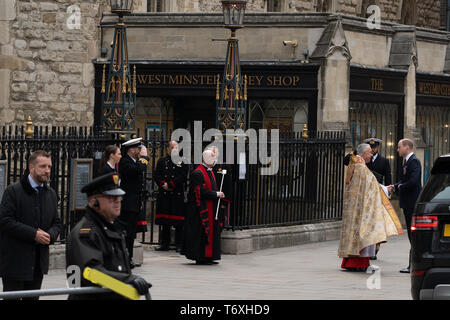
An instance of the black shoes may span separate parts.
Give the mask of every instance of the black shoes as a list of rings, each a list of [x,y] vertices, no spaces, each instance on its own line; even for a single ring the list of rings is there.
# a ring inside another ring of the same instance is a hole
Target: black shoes
[[[377,256],[376,255],[369,258],[371,260],[377,260]]]
[[[401,269],[400,272],[401,273],[410,273],[410,267],[406,267],[408,268]]]
[[[169,247],[164,246],[160,246],[160,247],[155,248],[155,251],[169,251]]]
[[[196,265],[215,265],[220,263],[215,261],[209,260],[196,260]]]
[[[136,267],[140,267],[142,265],[133,261],[130,261],[130,268],[132,269]]]

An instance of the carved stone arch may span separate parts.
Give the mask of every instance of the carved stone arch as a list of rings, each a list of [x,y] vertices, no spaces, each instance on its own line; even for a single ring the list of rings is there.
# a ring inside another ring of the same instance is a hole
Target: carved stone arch
[[[399,9],[401,13],[400,18],[400,22],[401,24],[410,25],[417,25],[418,15],[417,1],[415,0],[403,0]]]
[[[317,12],[329,12],[333,13],[337,12],[338,5],[338,1],[336,0],[318,0],[317,7]]]

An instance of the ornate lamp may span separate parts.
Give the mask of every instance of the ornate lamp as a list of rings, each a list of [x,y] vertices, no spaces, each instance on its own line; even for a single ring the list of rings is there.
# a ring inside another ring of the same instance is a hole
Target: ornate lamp
[[[224,23],[225,28],[231,29],[231,35],[228,40],[226,60],[221,84],[217,74],[216,107],[216,127],[220,130],[224,131],[227,129],[240,129],[245,130],[246,125],[247,89],[247,77],[242,75],[240,65],[238,43],[236,36],[236,30],[243,27],[243,22],[247,0],[222,0]]]
[[[119,15],[119,21],[115,26],[111,60],[109,63],[108,77],[106,79],[106,63],[103,67],[102,84],[101,91],[102,95],[101,128],[103,132],[124,134],[135,132],[136,96],[136,65],[133,69],[133,76],[131,76],[131,70],[128,63],[128,56],[126,32],[126,27],[123,20],[123,16],[131,13],[133,0],[110,0],[111,12],[115,14]]]

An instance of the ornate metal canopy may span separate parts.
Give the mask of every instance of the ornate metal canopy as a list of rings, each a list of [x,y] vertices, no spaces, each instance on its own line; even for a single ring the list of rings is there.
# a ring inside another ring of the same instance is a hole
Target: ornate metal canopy
[[[126,27],[123,21],[122,16],[131,12],[132,0],[110,0],[112,12],[119,14],[119,21],[115,27],[111,59],[109,63],[108,74],[106,78],[106,71],[107,65],[103,65],[102,86],[101,92],[102,97],[101,128],[103,132],[116,133],[134,133],[136,130],[135,125],[136,103],[136,66],[131,70],[129,66],[127,44]]]
[[[225,27],[231,29],[231,35],[228,40],[226,60],[221,83],[219,73],[217,77],[216,102],[216,127],[220,130],[224,131],[227,129],[241,129],[245,130],[246,124],[247,92],[247,77],[241,74],[241,70],[239,56],[238,40],[236,37],[236,29],[243,27],[243,23],[246,1],[238,0],[222,0]]]

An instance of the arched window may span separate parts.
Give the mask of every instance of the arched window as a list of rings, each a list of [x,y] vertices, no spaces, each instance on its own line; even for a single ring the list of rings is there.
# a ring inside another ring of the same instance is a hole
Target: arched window
[[[164,12],[166,11],[165,4],[165,0],[147,0],[147,12]]]
[[[367,18],[372,14],[369,13],[368,15],[367,10],[367,8],[372,5],[375,5],[380,6],[379,1],[380,0],[362,0],[361,7],[361,9],[359,13],[360,15],[360,17]]]
[[[400,22],[401,24],[410,25],[416,25],[418,16],[417,4],[416,0],[404,0],[402,1],[401,12],[401,18]]]
[[[287,0],[268,0],[267,3],[267,12],[284,12],[288,11],[287,8]]]
[[[256,130],[261,129],[263,128],[264,114],[264,112],[259,101],[250,101],[249,106],[248,124],[248,128],[252,128]]]
[[[338,5],[337,0],[317,0],[316,9],[317,12],[329,12],[333,13],[337,11],[337,9]]]

